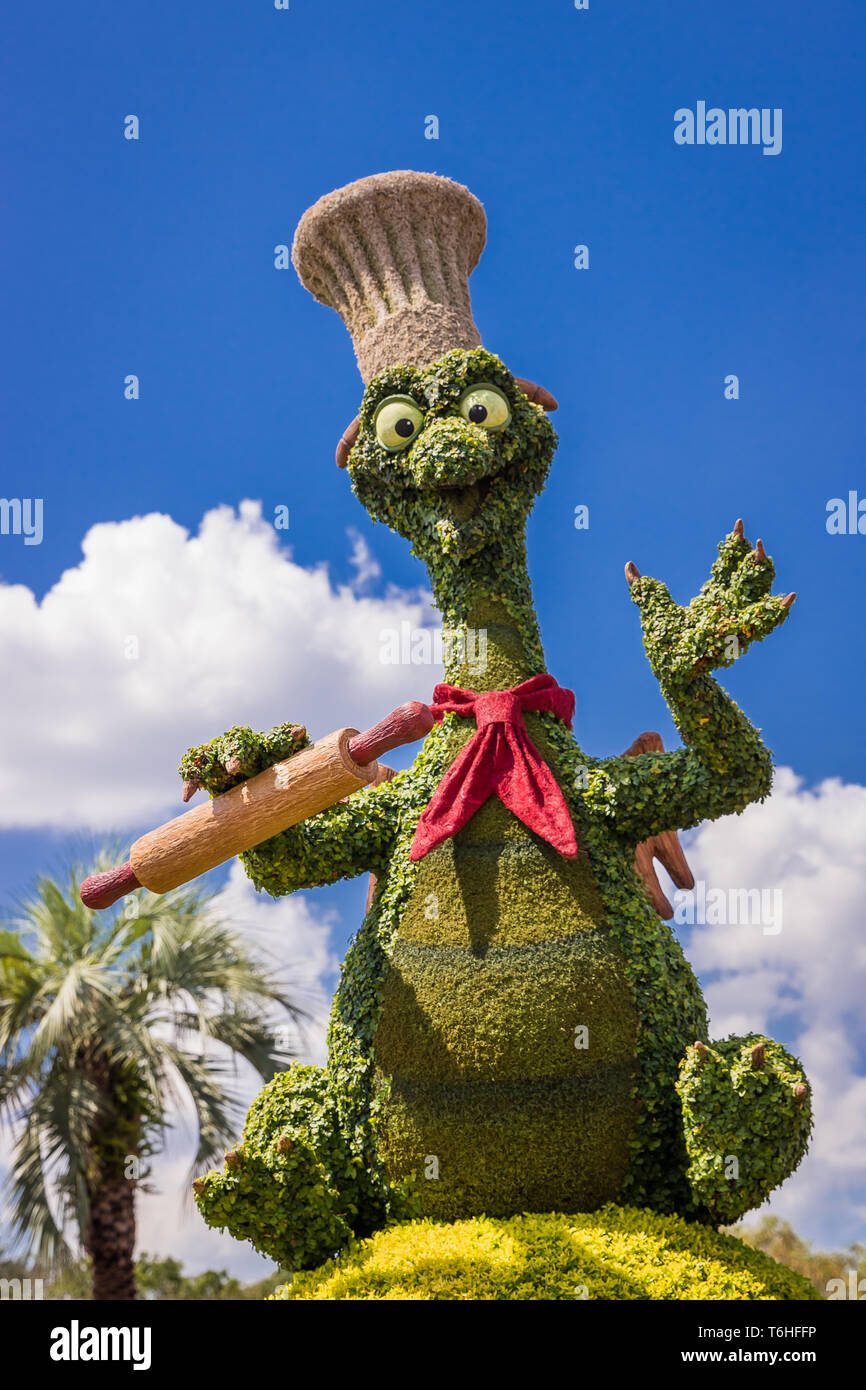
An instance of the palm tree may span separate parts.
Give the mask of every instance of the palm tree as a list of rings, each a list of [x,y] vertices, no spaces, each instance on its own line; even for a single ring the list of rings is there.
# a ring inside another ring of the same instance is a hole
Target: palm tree
[[[190,888],[158,896],[143,891],[111,913],[92,912],[81,903],[77,892],[85,871],[76,865],[67,872],[65,888],[48,876],[41,877],[14,930],[0,931],[0,1106],[17,1131],[12,1170],[13,1217],[19,1238],[42,1264],[62,1263],[74,1254],[67,1237],[73,1228],[92,1262],[94,1299],[134,1299],[135,1194],[170,1125],[170,1108],[191,1103],[197,1126],[197,1150],[190,1177],[206,1169],[236,1131],[241,1101],[230,1084],[242,1057],[266,1080],[289,1062],[289,1048],[279,1046],[271,1011],[284,1009],[297,1023],[303,1012],[286,997],[275,978],[215,916],[210,897]],[[113,856],[104,849],[94,869],[110,868]]]

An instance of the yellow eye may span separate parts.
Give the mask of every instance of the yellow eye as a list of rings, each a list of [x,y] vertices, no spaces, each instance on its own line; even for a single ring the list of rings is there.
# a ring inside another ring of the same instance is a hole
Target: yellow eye
[[[403,449],[415,438],[424,420],[423,412],[412,398],[405,396],[393,396],[386,399],[379,406],[373,419],[378,440],[386,450],[395,452]]]
[[[488,430],[500,429],[507,425],[511,417],[510,405],[504,393],[494,386],[487,384],[480,384],[470,388],[463,395],[459,404],[460,413],[467,420]]]

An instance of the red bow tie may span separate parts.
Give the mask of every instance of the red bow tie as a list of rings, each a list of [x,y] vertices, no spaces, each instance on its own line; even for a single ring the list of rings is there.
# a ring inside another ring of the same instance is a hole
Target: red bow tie
[[[446,712],[477,719],[477,731],[451,765],[418,822],[409,858],[417,861],[444,840],[456,834],[494,792],[514,815],[566,857],[576,857],[577,849],[574,828],[561,789],[528,734],[522,718],[522,710],[551,711],[570,728],[575,706],[574,693],[559,686],[552,675],[538,675],[508,690],[480,693],[446,684],[436,685],[431,711],[438,722]]]

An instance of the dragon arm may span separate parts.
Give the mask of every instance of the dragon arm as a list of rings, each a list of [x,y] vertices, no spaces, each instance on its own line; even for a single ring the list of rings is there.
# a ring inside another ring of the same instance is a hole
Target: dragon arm
[[[602,761],[590,776],[586,794],[588,808],[614,824],[617,831],[633,843],[737,811],[767,795],[772,781],[772,759],[758,732],[709,672],[716,667],[730,665],[754,641],[761,640],[787,618],[794,595],[783,599],[769,595],[775,569],[760,540],[752,552],[740,521],[722,543],[709,580],[688,607],[679,607],[659,580],[641,577],[634,565],[625,567],[632,598],[639,607],[646,654],[686,747],[668,754],[659,749]]]
[[[377,762],[381,753],[414,741],[430,732],[435,720],[429,708],[419,702],[406,702],[362,734],[348,729],[333,737],[346,737],[345,750],[354,761],[355,783],[375,769],[375,782],[264,840],[238,856],[256,887],[276,897],[368,872],[380,873],[390,858],[401,821],[402,799],[399,777]],[[217,798],[278,763],[282,768],[309,744],[305,727],[286,722],[262,734],[241,725],[183,754],[179,771],[184,781],[184,801],[202,788]],[[322,805],[322,794],[336,796],[346,777],[327,783],[307,805]],[[269,827],[291,818],[282,815],[269,821]],[[310,777],[311,765],[308,757],[301,777]]]
[[[743,810],[750,802],[762,800],[769,792],[772,779],[772,759],[754,727],[713,678],[701,674],[679,700],[670,692],[666,698],[686,747],[670,752],[650,752],[604,760],[589,776],[586,798],[589,809],[611,820],[619,834],[635,843],[675,830],[691,828],[702,821]]]
[[[355,793],[341,802],[258,845],[239,857],[256,888],[278,897],[303,889],[322,886],[367,872],[382,874],[391,855],[399,824],[399,810],[393,782],[384,782]]]

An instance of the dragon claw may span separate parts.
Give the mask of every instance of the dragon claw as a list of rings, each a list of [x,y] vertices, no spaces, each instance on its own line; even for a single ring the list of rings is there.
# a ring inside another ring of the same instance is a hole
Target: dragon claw
[[[182,796],[184,803],[187,803],[200,789],[202,785],[201,781],[197,778],[191,778],[184,781],[183,785]]]
[[[787,610],[791,607],[797,596],[795,592],[790,592],[782,601],[782,607]]]
[[[236,754],[225,761],[224,766],[226,773],[231,776],[234,776],[241,772],[242,766],[241,760]]]

